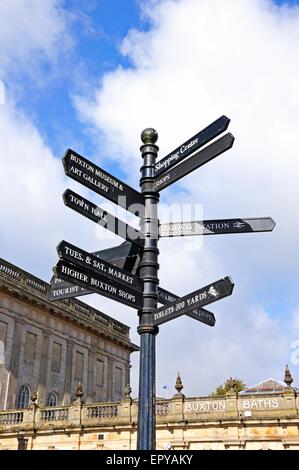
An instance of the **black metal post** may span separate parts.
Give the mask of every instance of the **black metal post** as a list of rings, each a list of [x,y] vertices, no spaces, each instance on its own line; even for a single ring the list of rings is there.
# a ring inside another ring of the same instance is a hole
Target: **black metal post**
[[[157,307],[157,288],[159,283],[158,274],[159,265],[158,262],[158,224],[157,205],[159,201],[159,194],[153,190],[154,172],[154,167],[157,155],[159,149],[155,144],[158,138],[157,132],[153,129],[146,129],[142,132],[141,137],[143,144],[140,150],[144,161],[141,170],[141,178],[140,183],[141,191],[145,198],[145,216],[142,221],[141,227],[141,231],[144,237],[144,249],[139,268],[139,275],[144,284],[143,295],[143,307],[139,314],[140,317],[138,331],[140,335],[140,357],[139,380],[138,425],[137,446],[137,450],[155,450],[156,444],[156,390],[155,338],[158,332],[158,328],[153,325],[153,314]]]

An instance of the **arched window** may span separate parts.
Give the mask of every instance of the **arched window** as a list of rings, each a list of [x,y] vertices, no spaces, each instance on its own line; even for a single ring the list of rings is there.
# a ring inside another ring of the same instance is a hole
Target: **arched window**
[[[23,409],[28,408],[30,395],[31,394],[29,386],[25,384],[22,384],[20,388],[17,396],[16,407],[18,409]]]
[[[46,406],[50,406],[49,407],[53,406],[57,406],[58,398],[56,393],[52,391],[48,394]]]

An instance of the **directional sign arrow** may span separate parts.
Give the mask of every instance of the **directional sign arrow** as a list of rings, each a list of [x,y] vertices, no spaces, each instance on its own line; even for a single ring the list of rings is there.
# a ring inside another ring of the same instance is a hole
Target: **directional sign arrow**
[[[276,224],[271,217],[265,218],[228,219],[212,220],[198,221],[164,224],[160,224],[159,229],[159,237],[177,237],[200,235],[232,234],[237,233],[266,232],[274,231],[273,230]]]
[[[159,325],[185,314],[190,313],[197,309],[228,296],[232,294],[234,285],[232,281],[229,277],[227,277],[198,290],[171,303],[166,306],[159,309],[154,313],[154,324]]]
[[[141,249],[135,245],[129,242],[124,242],[118,246],[94,252],[91,254],[105,260],[117,267],[123,269],[128,273],[132,274],[136,274],[140,261]],[[50,288],[48,292],[48,299],[51,301],[60,300],[92,294],[93,292],[87,289],[64,281],[54,276],[53,276],[50,282]]]
[[[171,184],[179,180],[183,177],[187,175],[191,172],[215,158],[226,151],[232,147],[234,142],[234,138],[232,134],[228,133],[208,146],[193,155],[185,161],[166,172],[161,176],[155,179],[153,189],[158,192],[167,187]]]
[[[186,314],[188,316],[207,325],[212,327],[215,326],[216,320],[214,314],[202,308],[198,308]],[[179,297],[159,287],[158,288],[158,299],[159,303],[163,303],[161,304],[167,305],[174,301],[179,300]]]
[[[108,230],[130,242],[131,242],[142,248],[144,244],[141,232],[117,218],[81,196],[68,189],[63,194],[63,201],[66,206],[72,209]]]
[[[55,275],[60,278],[72,283],[75,283],[82,287],[90,290],[109,298],[136,309],[142,309],[142,295],[122,287],[114,281],[112,282],[107,280],[106,276],[94,275],[83,269],[61,260],[57,264],[53,269]]]
[[[179,147],[173,151],[168,155],[155,164],[155,177],[159,176],[177,164],[197,150],[212,140],[217,137],[227,129],[230,122],[230,119],[225,116],[222,116],[210,125],[201,131]]]
[[[111,201],[126,209],[135,215],[143,216],[145,200],[142,194],[105,171],[90,161],[86,159],[73,150],[68,149],[62,160],[66,175]]]
[[[101,258],[95,256],[63,240],[57,247],[57,251],[60,259],[71,263],[75,266],[83,269],[97,276],[103,276],[108,280],[112,282],[116,282],[120,285],[141,294],[143,290],[143,283],[140,278],[129,273],[115,266]]]

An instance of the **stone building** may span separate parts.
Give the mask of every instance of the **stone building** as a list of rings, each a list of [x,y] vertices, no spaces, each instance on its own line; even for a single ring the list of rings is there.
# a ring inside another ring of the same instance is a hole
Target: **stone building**
[[[272,450],[299,450],[299,400],[296,389],[291,387],[292,379],[287,368],[284,386],[267,381],[252,390],[237,394],[233,388],[223,397],[185,397],[182,392],[183,385],[179,377],[176,384],[176,392],[171,399],[158,399],[156,408],[157,424],[157,450]],[[76,399],[70,406],[50,407],[41,407],[36,402],[36,397],[32,397],[31,404],[27,410],[9,410],[0,412],[0,450],[32,449],[37,450],[136,450],[138,401],[130,399],[130,388],[126,386],[124,400],[111,403],[84,403],[81,386],[76,391]]]
[[[79,383],[83,384],[86,402],[108,402],[121,400],[125,386],[130,383],[130,354],[139,348],[130,342],[129,327],[78,300],[70,299],[51,303],[46,296],[50,285],[0,258],[0,410],[28,408],[31,396],[37,393],[39,406],[54,406],[69,405],[74,399],[74,392]]]

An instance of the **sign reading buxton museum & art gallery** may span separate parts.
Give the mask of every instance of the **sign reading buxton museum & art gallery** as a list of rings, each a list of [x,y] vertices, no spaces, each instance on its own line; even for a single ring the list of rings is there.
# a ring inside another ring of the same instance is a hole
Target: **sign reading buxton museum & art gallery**
[[[168,155],[155,164],[155,176],[157,177],[177,164],[197,150],[205,145],[225,131],[230,123],[230,119],[225,116],[222,116],[203,130],[201,131],[179,147],[173,151]]]
[[[154,312],[154,324],[159,325],[169,321],[180,316],[191,312],[198,308],[200,308],[228,296],[232,294],[234,285],[230,278],[227,277],[200,289],[169,304],[165,307],[159,309]]]
[[[73,150],[68,149],[63,159],[63,164],[66,175],[92,190],[131,212],[135,215],[138,213],[144,216],[144,196],[139,192],[129,186],[112,175],[108,173],[90,161],[86,159]]]
[[[166,224],[160,224],[159,229],[159,237],[176,237],[200,235],[230,234],[239,233],[264,232],[272,231],[275,227],[275,223],[272,218],[248,218],[246,219],[229,219],[213,220],[172,223]]]

